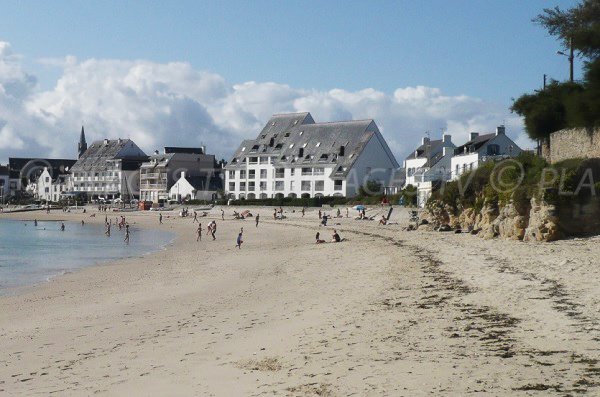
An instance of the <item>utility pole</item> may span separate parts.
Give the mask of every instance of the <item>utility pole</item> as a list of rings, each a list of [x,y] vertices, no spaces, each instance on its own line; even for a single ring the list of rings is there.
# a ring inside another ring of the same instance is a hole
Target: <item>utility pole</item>
[[[547,76],[545,73],[543,76],[543,87],[544,91],[546,88],[546,84]]]
[[[570,47],[569,59],[570,65],[570,81],[573,82],[574,80],[574,52],[573,41],[572,36],[569,41]]]

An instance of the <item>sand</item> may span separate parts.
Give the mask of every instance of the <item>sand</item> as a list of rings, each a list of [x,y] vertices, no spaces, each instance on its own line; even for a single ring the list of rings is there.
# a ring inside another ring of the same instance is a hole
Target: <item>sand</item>
[[[197,243],[192,218],[182,219],[169,212],[160,226],[157,213],[127,214],[128,220],[138,226],[160,228],[177,233],[174,244],[153,255],[87,268],[0,299],[0,394],[23,395],[308,396],[598,395],[600,391],[600,292],[597,273],[600,255],[600,237],[539,244],[481,239],[472,235],[401,230],[407,223],[406,213],[396,210],[394,218],[400,225],[380,226],[375,222],[333,218],[327,228],[319,227],[316,211],[308,211],[304,218],[286,208],[287,220],[272,220],[272,208],[260,208],[261,222],[257,229],[253,220],[232,220],[232,208],[226,208],[226,221],[220,221],[220,209],[208,214],[219,223],[216,242],[204,233],[202,241]],[[103,221],[103,214],[91,219],[87,213],[15,214],[1,217]],[[316,231],[329,241],[334,226],[348,242],[314,245]],[[245,227],[242,249],[234,248],[240,227]]]

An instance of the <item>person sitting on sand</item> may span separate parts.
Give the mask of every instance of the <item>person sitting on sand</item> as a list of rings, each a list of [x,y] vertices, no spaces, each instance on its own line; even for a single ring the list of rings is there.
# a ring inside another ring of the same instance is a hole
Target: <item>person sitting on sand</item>
[[[379,222],[380,225],[385,225],[387,224],[387,220],[385,216],[383,214],[382,217]]]
[[[332,237],[332,241],[330,242],[340,242],[344,240],[340,238],[340,237],[336,230],[334,229]]]
[[[324,214],[322,215],[322,219],[321,223],[323,226],[327,226],[328,216]]]
[[[325,242],[325,240],[320,239],[320,234],[318,231],[316,234],[316,244],[326,243]]]

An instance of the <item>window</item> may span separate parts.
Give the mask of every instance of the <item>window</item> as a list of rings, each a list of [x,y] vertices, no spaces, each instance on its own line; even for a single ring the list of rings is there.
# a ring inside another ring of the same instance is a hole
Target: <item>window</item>
[[[314,146],[319,147],[320,147],[321,143],[319,142],[318,141],[316,145]]]
[[[334,190],[337,191],[341,191],[342,189],[343,181],[341,180],[335,180],[334,183]]]
[[[311,181],[301,181],[301,190],[304,191],[310,191],[311,189]]]
[[[499,145],[495,144],[489,144],[487,148],[487,155],[493,156],[495,155],[499,155],[500,153],[500,149]]]
[[[290,133],[288,132],[286,133],[285,133],[284,137],[289,137],[290,135]]]
[[[290,181],[290,190],[291,190],[293,191],[295,186],[294,181]]]
[[[251,147],[251,152],[255,152],[258,151],[259,147],[259,145],[253,145],[252,149]]]
[[[260,191],[263,191],[267,190],[267,183],[268,182],[263,181],[259,182],[259,187]]]
[[[45,182],[48,183],[49,181],[49,177],[45,177]]]
[[[303,135],[303,131],[300,131],[299,134],[301,137]]]
[[[284,178],[285,170],[284,168],[279,168],[275,169],[275,178]]]
[[[312,168],[302,168],[301,175],[306,176],[312,175]]]
[[[246,190],[246,182],[240,182],[240,190]]]
[[[266,179],[267,177],[267,170],[265,169],[261,169],[260,172],[260,179]]]
[[[246,177],[246,170],[240,170],[240,177],[241,179],[245,179]]]
[[[295,168],[291,168],[290,171],[291,176],[294,176],[295,174]]]
[[[283,191],[284,189],[284,181],[275,181],[274,184],[274,190],[277,191]]]
[[[269,158],[267,157],[260,157],[260,164],[268,164],[269,160]]]
[[[229,191],[235,191],[235,182],[230,182],[229,185]]]
[[[256,182],[252,181],[248,183],[248,190],[250,191],[254,191],[255,189],[255,183]]]
[[[249,163],[252,164],[257,164],[258,162],[258,157],[250,157],[249,159]]]
[[[281,144],[283,143],[279,143],[275,146],[275,150],[277,150],[281,149],[283,145]]]
[[[235,177],[235,171],[231,170],[229,172],[229,177],[230,179],[234,179]]]
[[[248,171],[248,175],[249,179],[255,179],[256,175],[255,176],[255,171],[256,170],[252,169]]]
[[[324,191],[324,181],[315,181],[315,191],[321,192]]]
[[[313,175],[324,175],[324,168],[314,168],[313,171]]]

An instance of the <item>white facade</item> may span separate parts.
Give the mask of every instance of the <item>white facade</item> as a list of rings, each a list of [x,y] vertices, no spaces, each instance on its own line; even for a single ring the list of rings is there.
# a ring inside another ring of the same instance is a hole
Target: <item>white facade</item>
[[[489,161],[497,161],[502,159],[515,157],[522,153],[522,149],[511,139],[505,133],[504,126],[499,126],[494,134],[480,136],[476,133],[471,133],[471,140],[457,149],[458,153],[453,156],[451,162],[451,179],[455,180],[465,173],[477,169],[480,164]]]
[[[112,199],[118,197],[133,196],[139,192],[139,164],[148,157],[132,140],[106,140],[94,142],[80,158],[72,168],[71,183],[73,192],[86,193],[90,199],[99,198]]]
[[[53,180],[47,168],[45,168],[35,184],[35,196],[40,200],[48,202],[58,202],[61,198],[61,193],[70,190],[68,175],[61,175]]]
[[[205,179],[205,186],[196,186],[190,181],[195,178],[187,176],[185,172],[182,172],[181,176],[172,186],[169,191],[169,199],[180,201],[189,200],[204,200],[209,201],[217,199],[217,193],[215,190],[211,190],[206,186],[210,186],[210,176],[199,177]]]
[[[427,137],[423,137],[421,146],[416,149],[412,154],[405,159],[404,164],[406,175],[405,182],[405,186],[411,185],[416,186],[420,183],[429,180],[444,180],[447,178],[445,174],[450,166],[450,159],[456,146],[452,141],[452,137],[448,134],[444,134],[440,140],[431,140]]]
[[[379,181],[384,188],[390,184],[398,164],[373,120],[348,121],[327,123],[315,123],[310,113],[293,113],[273,116],[255,140],[247,140],[242,143],[225,169],[225,191],[230,198],[273,198],[278,196],[289,197],[347,196],[356,196],[360,187],[370,180]]]

